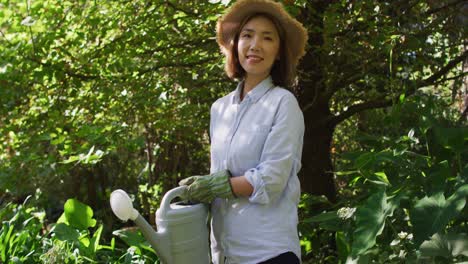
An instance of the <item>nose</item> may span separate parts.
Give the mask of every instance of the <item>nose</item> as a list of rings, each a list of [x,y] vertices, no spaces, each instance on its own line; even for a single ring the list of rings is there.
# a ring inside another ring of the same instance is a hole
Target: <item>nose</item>
[[[255,51],[256,51],[260,50],[261,46],[261,39],[257,37],[254,37],[252,40],[250,48],[250,50]]]

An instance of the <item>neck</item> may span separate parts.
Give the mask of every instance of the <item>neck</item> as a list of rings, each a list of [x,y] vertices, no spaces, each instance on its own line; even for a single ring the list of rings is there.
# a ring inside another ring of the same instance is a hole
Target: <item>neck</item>
[[[249,92],[256,86],[265,79],[268,75],[264,76],[251,76],[247,75],[244,81],[242,94],[241,95],[241,101],[245,96],[248,92]]]

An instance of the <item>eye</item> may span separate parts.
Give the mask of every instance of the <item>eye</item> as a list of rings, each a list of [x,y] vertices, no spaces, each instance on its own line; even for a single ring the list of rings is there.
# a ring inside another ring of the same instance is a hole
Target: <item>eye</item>
[[[244,33],[246,34],[242,34],[241,37],[244,38],[249,38],[252,36],[248,33]]]
[[[274,39],[270,37],[265,37],[266,40],[271,41]]]

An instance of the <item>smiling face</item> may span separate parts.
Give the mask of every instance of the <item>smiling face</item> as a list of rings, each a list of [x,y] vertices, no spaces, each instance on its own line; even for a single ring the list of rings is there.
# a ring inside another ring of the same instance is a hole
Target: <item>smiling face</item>
[[[238,58],[240,63],[246,74],[246,78],[264,79],[269,75],[275,60],[279,58],[280,40],[278,32],[273,22],[267,18],[262,16],[257,16],[249,20],[243,27],[240,32],[237,46]]]

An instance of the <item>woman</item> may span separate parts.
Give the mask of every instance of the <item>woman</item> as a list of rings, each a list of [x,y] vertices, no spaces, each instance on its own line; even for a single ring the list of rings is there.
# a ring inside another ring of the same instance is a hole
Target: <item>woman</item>
[[[235,3],[220,19],[217,26],[217,41],[226,57],[226,71],[229,77],[241,80],[236,90],[216,101],[211,108],[210,132],[211,144],[211,175],[193,176],[181,181],[179,185],[187,185],[186,199],[211,204],[212,219],[211,224],[211,242],[212,258],[214,263],[285,263],[289,264],[300,263],[300,248],[297,230],[297,207],[300,197],[300,185],[297,175],[300,168],[304,129],[303,115],[293,94],[284,88],[291,84],[298,61],[304,55],[304,48],[307,41],[307,33],[303,26],[286,12],[281,4],[265,0],[242,0]]]

